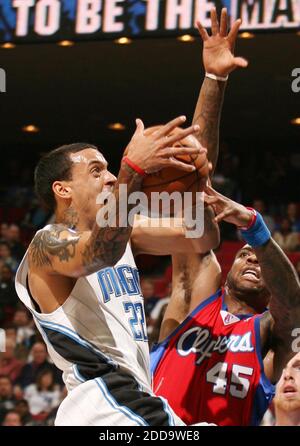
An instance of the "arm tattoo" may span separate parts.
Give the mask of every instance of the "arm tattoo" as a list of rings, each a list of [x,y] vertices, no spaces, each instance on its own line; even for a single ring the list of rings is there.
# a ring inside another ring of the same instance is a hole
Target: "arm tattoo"
[[[270,312],[274,320],[274,335],[279,334],[281,338],[288,333],[291,334],[291,330],[296,326],[300,326],[300,286],[298,277],[294,268],[285,254],[272,238],[264,245],[254,249],[260,266],[265,283],[271,294],[270,307]]]
[[[31,243],[29,252],[30,260],[34,266],[40,267],[47,266],[51,266],[51,257],[56,256],[61,261],[67,261],[75,256],[76,246],[80,238],[79,232],[75,234],[70,232],[64,225],[56,224],[51,226],[49,229],[38,232]],[[64,238],[61,238],[61,234],[67,231],[69,232],[68,237]]]
[[[208,78],[205,78],[201,88],[193,119],[193,125],[197,124],[201,127],[196,135],[195,135],[203,146],[207,148],[208,152],[208,159],[213,163],[213,170],[211,174],[212,175],[216,165],[218,157],[219,145],[219,129],[220,119],[226,83],[222,82],[218,82]]]
[[[127,185],[127,195],[140,189],[143,178],[127,165],[122,165],[114,192],[115,200],[111,201],[112,205],[106,210],[109,216],[115,224],[111,225],[99,226],[96,221],[88,239],[80,255],[78,261],[85,274],[89,274],[107,266],[115,265],[124,253],[133,228],[128,223],[128,214],[135,204],[124,206],[124,202],[120,207],[120,192],[119,187],[122,183]],[[76,249],[82,235],[80,232],[71,231],[69,226],[74,227],[78,221],[78,216],[74,210],[70,209],[65,214],[63,220],[63,224],[57,224],[53,225],[48,229],[38,232],[31,243],[29,253],[30,262],[36,267],[52,266],[51,260],[57,259],[62,262],[67,262],[75,258],[76,254]],[[65,237],[63,232],[67,232]]]
[[[109,208],[105,217],[109,214],[109,218],[117,223],[103,227],[99,226],[96,222],[92,231],[90,239],[82,253],[83,263],[88,274],[107,265],[114,265],[121,258],[124,253],[132,231],[132,227],[128,222],[128,213],[135,206],[127,203],[126,207],[121,201],[119,186],[126,183],[128,196],[131,193],[140,190],[142,181],[142,177],[138,174],[126,164],[122,164],[114,191],[115,201],[115,205]]]

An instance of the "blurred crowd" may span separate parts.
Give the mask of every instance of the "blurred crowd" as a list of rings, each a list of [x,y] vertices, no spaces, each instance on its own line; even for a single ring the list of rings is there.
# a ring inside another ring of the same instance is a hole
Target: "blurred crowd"
[[[0,425],[13,426],[53,425],[57,409],[66,392],[61,374],[49,358],[46,347],[41,336],[35,327],[31,316],[17,298],[14,283],[14,277],[19,264],[34,233],[48,222],[51,216],[39,206],[34,195],[28,170],[24,169],[21,177],[17,166],[14,162],[14,171],[10,173],[11,183],[0,189],[0,327],[5,329],[6,337],[5,352],[0,353]],[[252,158],[245,163],[241,154],[229,150],[228,144],[223,144],[220,153],[220,161],[213,182],[214,187],[227,196],[252,206],[262,214],[274,238],[284,251],[290,254],[300,251],[300,205],[295,194],[294,183],[300,170],[300,160],[292,154],[284,157],[267,151],[259,164],[253,163]],[[141,287],[144,298],[150,346],[157,341],[161,321],[171,293],[171,283],[172,273],[169,259],[159,257],[154,259],[144,256],[137,262],[141,272]],[[221,224],[222,240],[239,241],[239,236],[233,225]],[[300,256],[293,262],[300,278]]]

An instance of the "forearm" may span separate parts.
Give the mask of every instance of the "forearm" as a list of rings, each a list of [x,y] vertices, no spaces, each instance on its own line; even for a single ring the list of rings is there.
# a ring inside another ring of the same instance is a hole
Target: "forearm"
[[[226,86],[226,82],[212,80],[212,79],[205,77],[200,92],[193,118],[193,125],[199,124],[200,128],[198,132],[195,135],[204,148],[205,146],[208,151],[208,160],[212,163],[213,167],[211,174],[212,175],[218,159],[219,145],[219,132],[220,120],[225,90]]]
[[[271,237],[268,242],[261,246],[254,248],[261,270],[265,283],[271,294],[272,298],[272,304],[278,302],[279,305],[292,308],[300,304],[300,284],[295,270],[288,258],[276,242]]]
[[[203,219],[204,228],[204,232],[202,236],[196,238],[188,237],[188,232],[194,232],[195,228],[186,226],[184,219],[180,217],[168,219],[169,218],[149,218],[145,216],[136,216],[131,240],[135,254],[169,255],[181,253],[195,253],[204,254],[213,249],[217,248],[220,242],[219,226],[213,220],[213,210],[209,207],[205,207]]]
[[[287,257],[275,241],[271,238],[266,244],[258,248],[254,249],[261,268],[262,276],[271,294],[269,307],[271,318],[266,318],[266,325],[261,325],[261,335],[263,340],[265,329],[268,334],[266,340],[266,346],[274,351],[274,356],[270,370],[269,375],[274,382],[278,381],[285,363],[296,353],[293,350],[293,343],[295,340],[294,329],[300,326],[300,285],[295,270]]]
[[[98,212],[96,220],[87,244],[82,254],[83,262],[85,268],[88,272],[107,265],[113,265],[121,258],[124,253],[132,231],[132,226],[128,218],[129,213],[135,205],[133,204],[128,204],[128,198],[132,192],[140,191],[143,177],[126,164],[122,164],[120,170],[117,182],[113,193],[106,204],[103,205]],[[124,194],[124,187],[127,187],[127,193]]]
[[[297,275],[292,265],[287,257],[274,240],[271,237],[268,242],[262,246],[258,247],[254,249],[259,263],[264,281],[271,294],[269,306],[270,313],[273,319],[274,323],[272,330],[272,337],[277,349],[282,345],[290,347],[293,341],[292,332],[295,327],[299,327],[300,319],[300,287]]]

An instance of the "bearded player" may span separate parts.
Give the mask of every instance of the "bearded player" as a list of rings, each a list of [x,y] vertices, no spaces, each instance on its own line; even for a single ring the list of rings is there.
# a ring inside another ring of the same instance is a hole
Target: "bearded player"
[[[260,215],[222,196],[208,186],[206,198],[206,204],[214,207],[217,222],[224,220],[244,228],[242,235],[248,244],[238,253],[226,280],[225,288],[221,288],[221,269],[214,254],[210,252],[205,255],[184,254],[173,257],[173,292],[161,326],[159,343],[152,352],[152,371],[154,375],[154,392],[167,398],[174,411],[188,424],[203,420],[221,425],[246,425],[259,423],[274,394],[274,383],[278,380],[283,366],[291,352],[292,339],[291,331],[300,324],[300,297],[299,282],[289,261],[277,244],[273,241]],[[200,32],[204,41],[204,64],[208,70],[224,80],[230,68],[221,57],[206,57],[216,43],[222,41],[225,47],[230,45],[222,30],[222,19],[225,15],[223,10],[220,30],[214,12],[211,38],[200,25]],[[208,156],[214,168],[217,158],[218,123],[222,102],[216,94],[211,96],[214,107],[206,108],[206,117],[213,125],[198,138],[208,147]]]
[[[174,411],[187,423],[195,423],[201,419],[221,425],[255,425],[259,423],[274,394],[274,384],[279,379],[283,366],[292,354],[293,330],[300,323],[300,291],[299,282],[293,267],[283,252],[273,239],[260,214],[230,200],[208,187],[206,201],[217,209],[217,221],[223,220],[245,228],[240,232],[247,243],[237,254],[226,281],[224,289],[220,287],[219,276],[220,268],[214,255],[200,256],[173,256],[174,273],[172,298],[162,324],[159,343],[152,354],[152,369],[154,373],[154,391],[159,395],[166,397]],[[201,293],[210,287],[212,291],[206,295]],[[269,362],[264,366],[266,356]],[[172,391],[176,383],[176,393]]]
[[[134,205],[121,202],[120,185],[126,185],[128,194],[140,191],[144,176],[166,167],[179,168],[188,173],[196,168],[181,161],[175,157],[182,154],[197,155],[206,152],[193,136],[200,129],[197,122],[186,129],[179,128],[185,121],[185,117],[178,117],[150,135],[145,132],[142,121],[138,120],[136,131],[128,146],[117,179],[109,172],[106,160],[97,147],[83,143],[67,145],[46,154],[39,162],[35,171],[35,184],[37,195],[46,207],[55,213],[55,224],[46,226],[35,235],[21,263],[16,276],[16,287],[19,297],[32,314],[35,322],[44,339],[53,362],[62,370],[68,394],[58,410],[56,425],[128,425],[157,426],[183,424],[168,406],[165,400],[154,396],[151,389],[149,355],[142,295],[133,253],[171,254],[193,250],[204,252],[218,245],[218,226],[211,226],[211,233],[196,241],[187,238],[183,221],[170,229],[163,225],[144,225],[145,219],[135,219],[133,226],[127,221]],[[102,192],[114,197],[105,207],[107,212],[99,219],[99,211],[103,209],[97,199]],[[204,98],[208,98],[208,91],[206,87],[201,91]]]

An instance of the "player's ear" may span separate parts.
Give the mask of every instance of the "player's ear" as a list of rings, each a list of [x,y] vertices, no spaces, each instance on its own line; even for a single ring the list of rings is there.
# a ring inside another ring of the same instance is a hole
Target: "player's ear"
[[[72,196],[72,191],[71,187],[69,183],[65,181],[55,181],[52,185],[52,189],[57,198],[64,199],[70,199]]]

